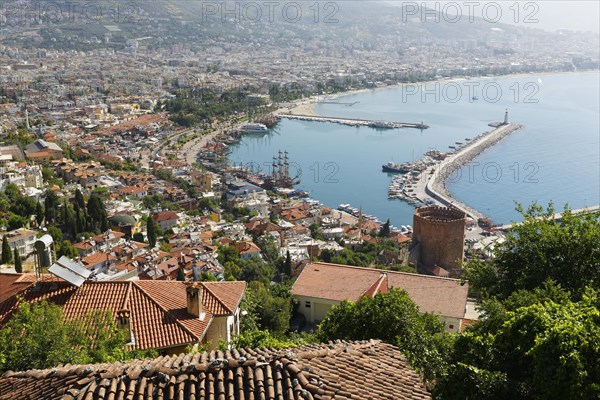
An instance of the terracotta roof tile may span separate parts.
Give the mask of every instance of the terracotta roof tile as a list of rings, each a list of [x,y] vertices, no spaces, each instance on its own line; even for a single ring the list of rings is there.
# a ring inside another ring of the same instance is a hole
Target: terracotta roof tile
[[[356,301],[365,294],[373,295],[377,292],[371,290],[383,275],[387,274],[387,287],[403,289],[417,305],[421,312],[431,313],[449,317],[464,318],[468,291],[468,283],[461,284],[461,280],[423,275],[334,264],[322,263],[312,263],[305,266],[292,288],[292,294],[299,296],[304,296],[339,301],[347,300]]]
[[[408,366],[406,359],[396,347],[373,340],[360,342],[340,342],[289,349],[276,350],[262,349],[234,349],[224,353],[215,351],[202,354],[183,354],[149,360],[137,360],[127,363],[87,365],[67,365],[48,370],[35,370],[17,373],[9,372],[0,377],[0,400],[7,400],[17,398],[72,399],[76,398],[96,400],[129,398],[142,399],[194,399],[198,400],[219,399],[234,399],[238,400],[259,399],[298,400],[302,399],[327,400],[339,399],[402,400],[424,400],[431,399],[418,374]]]
[[[88,281],[78,288],[65,282],[43,282],[34,287],[31,281],[27,284],[18,283],[13,274],[0,274],[0,286],[13,294],[0,303],[0,326],[7,322],[18,305],[17,295],[21,296],[25,301],[34,302],[45,299],[62,307],[67,318],[78,318],[93,310],[111,310],[115,317],[118,310],[126,309],[130,311],[131,319],[131,327],[134,339],[134,347],[142,349],[153,348],[163,348],[198,342],[202,340],[214,315],[231,315],[235,312],[245,291],[246,282],[219,282],[203,283],[203,310],[206,314],[203,321],[187,312],[186,283],[174,281],[132,281],[94,282]]]

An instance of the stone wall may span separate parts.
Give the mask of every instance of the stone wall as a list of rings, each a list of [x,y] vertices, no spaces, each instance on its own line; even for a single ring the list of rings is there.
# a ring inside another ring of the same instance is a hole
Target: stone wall
[[[461,268],[460,264],[464,256],[464,246],[466,230],[466,213],[457,209],[442,207],[423,207],[415,211],[413,223],[413,241],[419,244],[419,250],[418,265],[419,269],[428,271],[437,265],[447,270],[454,276],[459,275]]]

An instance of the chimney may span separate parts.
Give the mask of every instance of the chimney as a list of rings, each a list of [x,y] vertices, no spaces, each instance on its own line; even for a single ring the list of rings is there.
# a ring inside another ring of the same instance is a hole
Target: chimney
[[[124,309],[116,312],[117,319],[117,329],[124,331],[126,343],[132,343],[132,335],[130,321],[130,313],[128,309]]]
[[[193,282],[187,286],[186,291],[187,308],[187,312],[202,320],[204,318],[204,314],[202,311],[202,299],[203,289],[202,284],[197,282]]]

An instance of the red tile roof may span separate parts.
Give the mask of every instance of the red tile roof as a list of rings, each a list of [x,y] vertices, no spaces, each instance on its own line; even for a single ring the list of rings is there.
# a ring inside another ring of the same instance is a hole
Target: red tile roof
[[[380,279],[387,274],[387,283],[381,287],[379,291],[385,287],[404,289],[422,312],[437,314],[448,317],[463,318],[465,313],[468,289],[468,283],[461,284],[461,280],[424,275],[349,266],[345,265],[322,263],[312,263],[305,266],[292,288],[292,295],[311,297],[339,301],[347,300],[356,301],[364,295],[372,295],[376,293],[373,288]]]
[[[164,211],[153,215],[152,217],[154,221],[159,222],[171,220],[179,218],[176,212],[172,211]]]
[[[360,342],[341,342],[279,350],[257,349],[237,349],[221,352],[186,354],[162,357],[152,360],[137,360],[126,363],[87,365],[67,365],[52,369],[5,373],[0,379],[0,400],[29,398],[102,400],[107,399],[194,399],[199,400],[234,399],[238,400],[261,399],[296,400],[304,399],[325,400],[343,399],[374,400],[424,400],[431,399],[418,374],[408,366],[406,359],[395,346],[373,340]]]
[[[242,242],[238,242],[234,244],[234,246],[239,253],[240,254],[249,254],[260,253],[261,251],[259,247],[255,244],[252,242],[248,241],[244,241]]]
[[[201,283],[204,287],[202,301],[206,317],[202,320],[188,313],[186,309],[186,283],[174,281],[140,281],[86,282],[79,288],[64,282],[42,282],[36,287],[30,282],[28,286],[17,283],[19,290],[14,288],[15,278],[2,273],[0,277],[1,287],[7,287],[13,294],[0,303],[0,326],[7,322],[18,305],[18,296],[31,303],[45,299],[62,307],[67,318],[78,318],[93,310],[108,309],[116,316],[117,311],[125,309],[130,311],[132,332],[135,339],[135,347],[139,349],[172,347],[201,341],[204,336],[213,316],[234,314],[245,291],[246,282],[221,282]]]

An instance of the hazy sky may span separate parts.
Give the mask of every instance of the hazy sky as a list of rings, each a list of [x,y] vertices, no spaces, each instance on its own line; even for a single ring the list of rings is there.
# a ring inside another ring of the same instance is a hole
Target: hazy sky
[[[548,0],[534,1],[490,1],[462,0],[450,1],[446,0],[434,1],[395,1],[391,0],[386,2],[396,5],[419,4],[425,3],[430,8],[436,7],[450,14],[455,14],[458,9],[461,15],[467,19],[470,13],[476,17],[484,17],[484,7],[488,14],[486,19],[492,21],[497,19],[496,9],[500,11],[500,22],[510,23],[522,26],[529,26],[551,31],[566,29],[578,31],[589,31],[600,33],[600,1],[596,0],[583,1],[579,0],[573,1]]]

